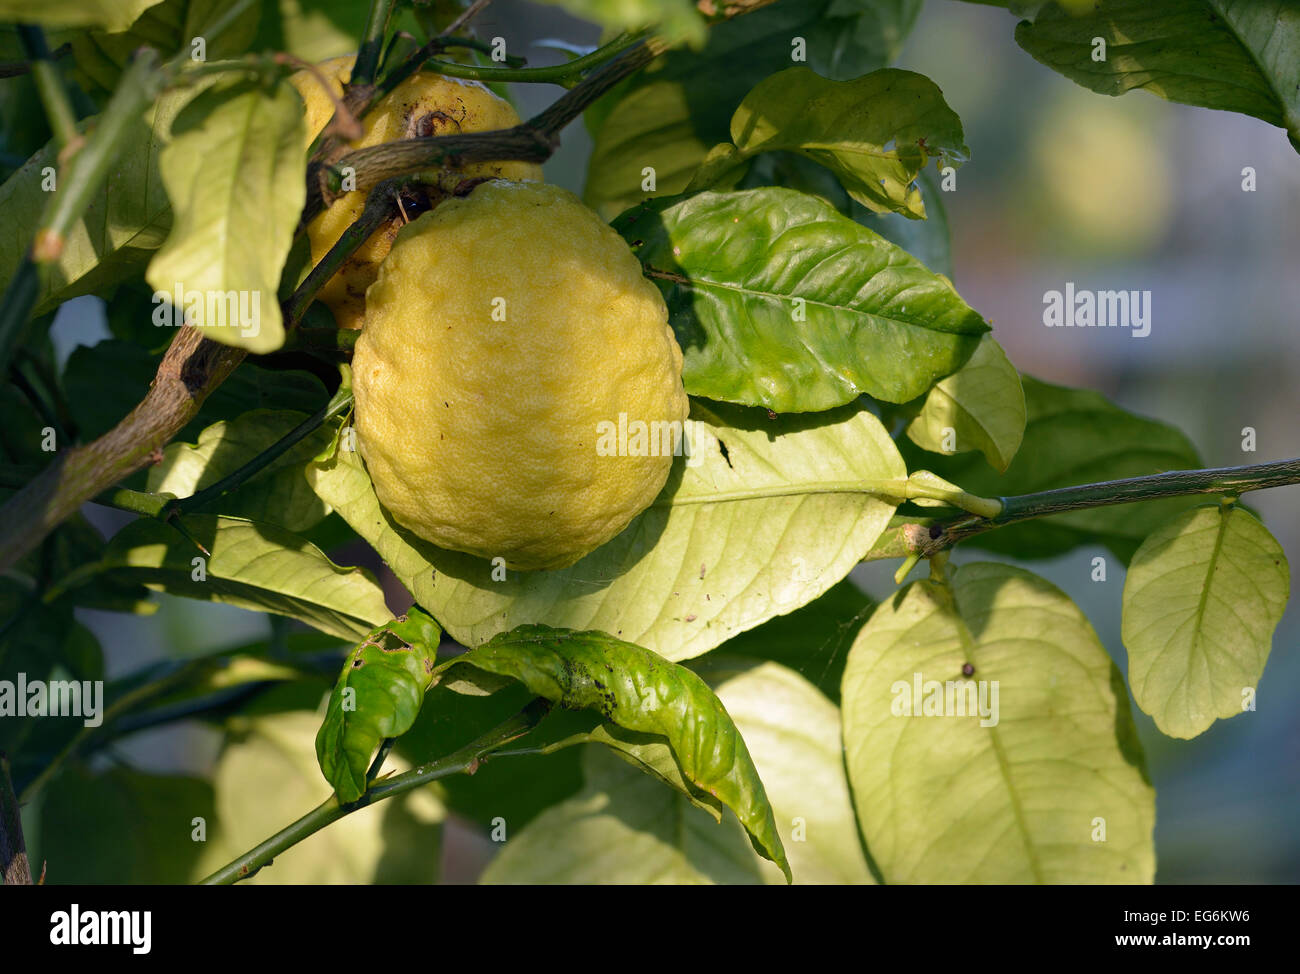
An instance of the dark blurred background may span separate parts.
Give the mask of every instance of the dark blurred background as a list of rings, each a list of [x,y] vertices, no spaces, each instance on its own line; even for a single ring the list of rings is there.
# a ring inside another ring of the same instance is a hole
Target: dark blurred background
[[[931,76],[962,119],[972,156],[943,200],[951,223],[955,282],[965,299],[994,323],[994,333],[1018,368],[1049,381],[1096,389],[1130,410],[1174,424],[1189,435],[1210,467],[1300,456],[1300,320],[1300,272],[1300,159],[1280,130],[1250,118],[1175,105],[1140,92],[1114,99],[1087,92],[1032,60],[1011,40],[1015,19],[1002,10],[945,0],[930,0],[896,64]],[[1300,613],[1293,583],[1292,603],[1277,632],[1255,712],[1220,722],[1191,743],[1166,739],[1134,708],[1157,792],[1157,880],[1167,883],[1295,882],[1300,879],[1300,669]],[[158,596],[159,611],[151,618],[84,612],[83,620],[103,642],[111,678],[156,658],[195,656],[267,634],[266,617],[232,608]],[[1047,329],[1042,323],[1043,293],[1070,281],[1082,288],[1151,290],[1154,320],[1149,338],[1134,339],[1127,329]],[[1111,556],[1107,582],[1090,581],[1091,558],[1110,554],[1099,547],[1025,565],[1056,583],[1078,602],[1121,667],[1126,659],[1119,636],[1123,567]],[[550,7],[497,0],[479,22],[485,36],[501,35],[533,65],[560,60],[556,50],[530,46],[539,37],[593,45],[599,31]],[[147,769],[204,773],[215,756],[220,737],[196,724],[136,735],[122,751]],[[1300,489],[1256,493],[1249,498],[1292,559],[1293,578],[1300,574]],[[473,828],[451,821],[444,846],[445,880],[472,881],[494,847]],[[98,299],[86,298],[65,305],[53,332],[61,355],[108,336]],[[546,171],[547,179],[581,193],[590,141],[581,123],[572,125]],[[853,577],[876,598],[892,590],[893,562],[860,567]],[[515,87],[513,94],[524,117],[558,96],[554,86]],[[94,508],[90,515],[106,531],[123,523],[114,513]],[[1242,427],[1257,430],[1257,453],[1242,453]],[[1258,191],[1242,192],[1242,168],[1255,169]],[[396,609],[408,597],[390,585]],[[958,552],[958,561],[986,556]]]

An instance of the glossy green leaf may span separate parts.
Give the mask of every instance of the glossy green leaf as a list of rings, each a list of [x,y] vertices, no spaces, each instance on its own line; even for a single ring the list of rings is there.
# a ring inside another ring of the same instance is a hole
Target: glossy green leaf
[[[702,654],[734,635],[811,601],[846,575],[880,536],[896,504],[853,489],[864,480],[906,477],[894,445],[875,416],[858,404],[834,412],[769,418],[764,413],[695,403],[687,430],[691,462],[679,459],[661,496],[614,539],[567,569],[512,573],[497,581],[489,561],[436,548],[398,527],[380,507],[358,454],[343,451],[308,470],[315,489],[384,559],[415,597],[459,641],[471,647],[518,625],[535,622],[557,627],[600,629],[679,661]]]
[[[923,466],[981,496],[1010,496],[1087,483],[1200,467],[1200,456],[1185,435],[1168,424],[1140,417],[1119,407],[1094,391],[1053,385],[1022,374],[1027,420],[1021,446],[1004,474],[998,474],[973,453],[948,457],[919,451],[900,441],[900,448],[911,466]],[[974,537],[965,543],[1025,558],[1054,556],[1081,545],[1102,543],[1127,562],[1154,521],[1169,517],[1197,502],[1194,498],[1171,498],[1143,503],[1140,508],[1122,505],[1075,511],[1008,526]]]
[[[159,170],[175,211],[175,223],[165,243],[151,261],[145,277],[156,291],[173,296],[173,313],[182,311],[212,339],[262,354],[281,347],[285,335],[276,293],[305,196],[304,118],[301,99],[288,83],[279,83],[271,93],[250,81],[210,88],[197,97],[171,124],[172,141],[159,156]]]
[[[1064,594],[1039,577],[1005,564],[971,563],[954,570],[951,585],[916,581],[878,608],[852,647],[842,683],[846,765],[863,838],[886,883],[1148,883],[1154,876],[1154,792],[1148,783],[1121,676],[1084,616]]]
[[[123,31],[144,11],[157,4],[160,0],[44,0],[40,3],[33,3],[29,0],[0,0],[0,22],[31,23],[44,27],[96,27],[111,31]]]
[[[936,383],[926,395],[917,414],[906,427],[907,437],[924,450],[940,453],[957,453],[978,450],[995,470],[1005,472],[1019,449],[1027,422],[1025,398],[1019,374],[1001,347],[991,336],[985,335],[968,361],[961,369]]]
[[[224,478],[279,441],[307,418],[307,414],[290,411],[253,410],[232,421],[217,422],[203,430],[195,444],[174,442],[165,449],[162,462],[148,471],[148,490],[157,493],[167,493],[183,498]],[[331,430],[318,428],[249,480],[216,502],[222,513],[276,524],[295,532],[305,531],[318,523],[330,512],[308,485],[303,468],[331,441]]]
[[[731,193],[703,193],[678,201],[654,201],[626,212],[615,224],[665,295],[671,323],[684,350],[684,380],[689,393],[788,413],[826,409],[848,402],[865,392],[883,401],[905,402],[924,393],[934,381],[961,368],[990,326],[955,292],[951,283],[872,231],[839,214],[823,201],[786,189],[770,188]]]
[[[915,181],[931,158],[960,163],[969,157],[959,118],[947,105],[939,88],[922,74],[894,69],[882,69],[849,81],[833,81],[805,67],[794,67],[767,77],[745,97],[732,119],[730,129],[734,151],[714,152],[690,183],[690,190],[711,186],[719,175],[757,154],[779,150],[799,152],[833,171],[853,199],[874,212],[896,212],[915,219],[925,218],[924,202]]]
[[[158,171],[158,156],[174,118],[202,89],[202,85],[165,91],[123,140],[124,149],[104,184],[92,198],[84,216],[70,230],[59,258],[42,277],[34,314],[44,314],[74,296],[105,291],[113,285],[136,274],[165,239],[172,222],[171,208]],[[46,170],[56,167],[57,146],[52,141],[25,163],[0,187],[0,211],[4,211],[11,230],[0,236],[0,281],[9,282],[30,244],[49,196]]]
[[[209,824],[209,839],[191,879],[201,879],[331,797],[330,788],[320,776],[312,743],[320,715],[306,711],[293,711],[272,716],[238,717],[230,722],[227,740],[212,777],[216,798],[216,816]],[[432,787],[423,787],[354,812],[276,856],[274,862],[240,883],[299,885],[434,883],[438,880],[445,812]],[[395,771],[407,770],[407,763],[391,758],[386,766]]]
[[[415,606],[406,614],[377,628],[350,652],[328,702],[326,716],[315,739],[319,767],[343,803],[354,801],[366,791],[366,772],[382,740],[400,737],[415,724],[433,671],[441,632],[435,621]]]
[[[231,517],[198,514],[181,517],[178,522],[194,541],[183,536],[174,526],[147,517],[128,524],[110,541],[101,560],[70,576],[67,584],[72,586],[103,572],[177,595],[288,616],[343,639],[360,638],[390,617],[380,585],[363,569],[338,567],[309,543],[282,528]],[[210,558],[197,549],[194,540],[211,552]]]
[[[1255,690],[1268,658],[1274,632],[1284,612],[1289,592],[1289,566],[1281,546],[1254,516],[1240,507],[1200,506],[1158,526],[1145,540],[1130,563],[1123,594],[1122,638],[1129,655],[1129,681],[1138,706],[1153,717],[1160,730],[1171,737],[1192,738],[1206,730],[1217,719],[1226,719],[1254,707]]]
[[[608,220],[645,197],[682,191],[710,148],[728,138],[730,118],[747,92],[775,69],[791,65],[797,38],[802,40],[808,66],[824,77],[849,78],[883,66],[895,56],[920,9],[920,0],[782,0],[711,27],[703,50],[675,49],[614,91],[586,114],[595,137],[584,199]],[[647,168],[653,171],[655,188],[646,188]]]
[[[674,790],[595,749],[587,749],[585,791],[545,812],[507,842],[484,876],[485,882],[504,883],[783,882],[784,876],[745,847],[740,828],[729,816],[720,826]],[[748,742],[774,810],[796,883],[870,883],[858,839],[842,761],[838,712],[818,691],[792,671],[773,663],[758,663],[729,656],[708,659],[701,669]]]
[[[532,692],[570,710],[593,710],[623,729],[664,737],[685,780],[702,800],[731,808],[750,836],[756,851],[780,866],[789,879],[789,868],[768,800],[743,738],[707,684],[696,674],[645,649],[603,633],[557,630],[542,626],[523,626],[501,635],[438,668],[439,680],[454,675],[464,679],[466,667],[522,682]]]
[[[1100,0],[1081,11],[1067,12],[1054,5],[1045,5],[1032,22],[1024,21],[1016,27],[1016,41],[1036,59],[1090,90],[1114,96],[1138,88],[1175,102],[1244,113],[1286,129],[1293,143],[1300,147],[1300,6],[1287,0]],[[1095,59],[1095,37],[1106,43],[1104,59]]]
[[[909,253],[931,270],[950,279],[953,275],[949,221],[943,199],[942,178],[933,167],[920,172],[918,183],[925,207],[926,217],[925,221],[917,221],[892,213],[874,213],[855,201],[849,200],[847,215]]]

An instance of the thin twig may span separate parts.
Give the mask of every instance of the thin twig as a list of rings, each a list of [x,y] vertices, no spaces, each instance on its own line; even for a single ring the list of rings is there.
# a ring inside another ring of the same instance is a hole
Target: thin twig
[[[545,700],[536,700],[512,717],[475,741],[449,755],[407,772],[373,783],[358,801],[342,805],[334,795],[298,820],[202,880],[202,885],[227,885],[249,877],[280,854],[338,819],[384,799],[394,797],[433,781],[459,773],[471,773],[496,750],[526,734],[544,717],[550,707]]]
[[[1001,514],[989,518],[966,516],[934,521],[921,530],[915,525],[904,524],[896,528],[906,550],[928,556],[982,533],[1019,522],[1072,511],[1180,496],[1203,494],[1238,495],[1249,491],[1300,484],[1300,457],[1256,465],[1167,472],[1144,476],[1068,487],[1022,495],[998,498],[1002,506]]]

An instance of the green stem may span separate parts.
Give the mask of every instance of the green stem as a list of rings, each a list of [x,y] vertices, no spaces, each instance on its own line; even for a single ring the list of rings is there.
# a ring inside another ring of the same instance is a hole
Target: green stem
[[[60,187],[47,206],[38,227],[33,248],[33,258],[37,264],[52,264],[61,255],[67,235],[85,212],[94,196],[117,161],[118,151],[146,109],[163,88],[162,73],[157,52],[146,49],[140,52],[125,73],[116,91],[80,151],[72,158],[65,173],[60,173]]]
[[[465,64],[435,60],[426,60],[425,67],[443,75],[486,82],[515,82],[554,83],[568,87],[577,82],[587,70],[601,66],[644,38],[647,32],[622,34],[596,50],[565,63],[539,67],[505,67]]]
[[[44,33],[39,27],[28,25],[18,25],[17,30],[26,53],[31,62],[31,69],[37,92],[56,140],[61,148],[74,144],[81,138],[77,128],[77,119],[65,86],[47,44]]]
[[[907,550],[930,554],[987,531],[1032,519],[1072,511],[1179,496],[1228,493],[1235,496],[1249,491],[1300,484],[1300,457],[1263,464],[1171,472],[1062,488],[996,499],[1002,504],[1002,511],[994,517],[965,517],[935,522],[924,532],[913,532],[915,540],[906,540]],[[895,530],[902,532],[912,526],[904,525]]]
[[[384,44],[385,36],[394,5],[394,0],[372,0],[365,29],[351,77],[350,85],[370,85],[374,81]]]
[[[35,265],[29,255],[24,255],[0,301],[0,374],[6,373],[14,351],[24,340],[28,324],[39,293],[39,276]]]
[[[211,485],[187,497],[167,501],[158,516],[166,520],[194,511],[234,490],[277,459],[324,423],[348,411],[354,405],[351,393],[335,396],[331,401],[275,443],[255,456],[246,463]]]
[[[288,826],[201,881],[201,885],[226,885],[247,878],[283,852],[330,824],[362,808],[412,790],[433,781],[459,773],[471,773],[493,752],[524,735],[542,719],[548,708],[544,701],[538,700],[481,737],[451,754],[409,771],[372,784],[361,798],[344,806],[333,796]]]
[[[383,225],[394,218],[398,211],[398,196],[406,178],[397,178],[380,183],[368,193],[362,213],[343,233],[302,282],[285,304],[286,330],[294,329],[320,290],[368,239]]]

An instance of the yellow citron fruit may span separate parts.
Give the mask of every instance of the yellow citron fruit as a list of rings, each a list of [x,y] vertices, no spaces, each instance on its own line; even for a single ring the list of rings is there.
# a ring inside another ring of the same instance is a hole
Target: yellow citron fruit
[[[350,143],[352,148],[364,148],[404,138],[488,131],[512,127],[521,121],[510,104],[479,83],[419,71],[378,102],[363,118],[363,137]],[[374,233],[323,287],[317,296],[333,311],[338,326],[351,329],[363,327],[366,290],[375,279],[380,264],[405,221],[400,216]],[[302,70],[289,77],[305,103],[309,145],[334,115],[334,99],[342,96],[344,82],[351,74],[356,56],[344,56],[320,63],[314,72]],[[318,263],[363,211],[366,193],[356,191],[345,194],[311,222],[308,232],[313,264]],[[478,178],[503,178],[517,180],[541,180],[542,168],[534,163],[507,161],[475,164],[423,174],[434,196],[450,193],[464,180]]]
[[[668,322],[665,304],[622,238],[568,191],[544,183],[492,181],[476,187],[468,197],[447,200],[402,230],[369,292],[366,326],[356,344],[353,365],[357,443],[380,501],[400,526],[441,547],[504,560],[513,569],[565,568],[620,532],[655,499],[667,480],[689,407],[681,379],[682,355]]]

